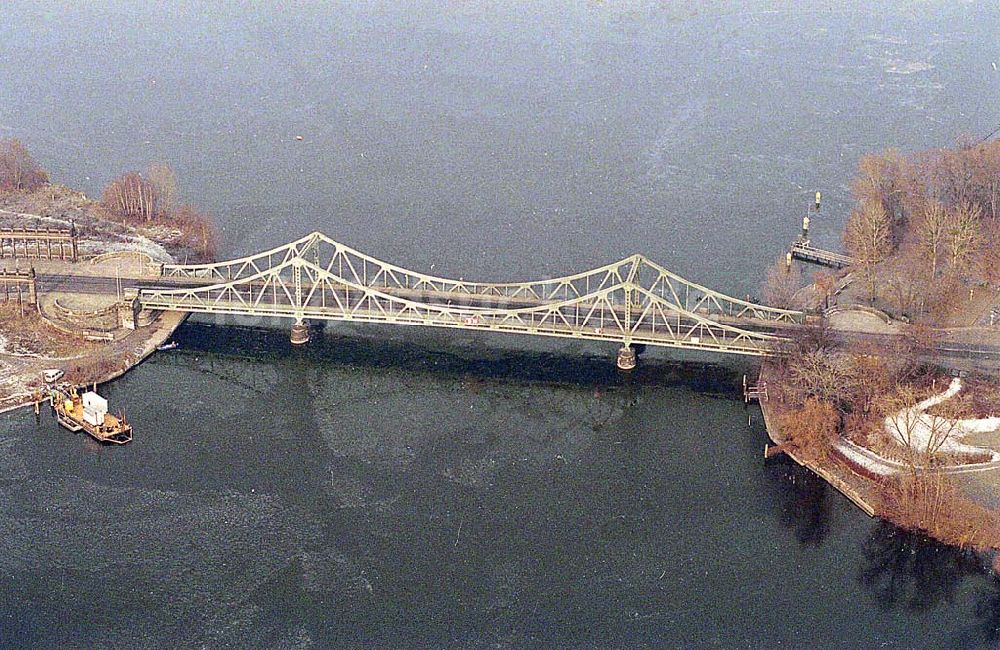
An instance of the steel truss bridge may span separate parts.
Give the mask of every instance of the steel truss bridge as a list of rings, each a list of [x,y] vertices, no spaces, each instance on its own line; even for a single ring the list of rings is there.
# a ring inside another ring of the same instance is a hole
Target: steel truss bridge
[[[448,279],[411,271],[371,257],[317,232],[283,246],[243,258],[211,264],[163,266],[164,283],[181,288],[145,288],[138,291],[137,303],[144,309],[293,319],[299,328],[309,319],[414,325],[618,342],[629,353],[632,343],[748,355],[779,354],[786,340],[780,332],[805,320],[803,313],[765,306],[734,298],[688,281],[638,254],[579,274],[530,282],[488,283]]]

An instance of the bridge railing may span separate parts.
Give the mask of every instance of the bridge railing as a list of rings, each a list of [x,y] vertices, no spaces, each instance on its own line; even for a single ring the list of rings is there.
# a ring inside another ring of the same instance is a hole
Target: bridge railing
[[[624,280],[573,298],[552,301],[542,300],[535,304],[495,306],[471,294],[467,295],[481,301],[474,305],[450,300],[455,295],[432,290],[415,290],[404,296],[355,282],[298,257],[239,281],[169,291],[141,290],[139,301],[148,309],[170,309],[194,312],[311,319],[370,321],[475,329],[617,341],[726,351],[743,354],[766,354],[777,348],[781,338],[718,323],[699,313],[687,311],[645,287],[634,284],[634,271]]]
[[[449,279],[416,272],[377,259],[333,240],[317,232],[285,245],[251,256],[232,261],[188,266],[168,265],[163,268],[166,277],[187,277],[212,280],[222,283],[241,282],[285,265],[297,259],[352,284],[388,293],[424,292],[428,294],[451,295],[460,300],[470,296],[496,299],[497,304],[569,300],[594,293],[609,287],[628,282],[646,289],[686,311],[721,315],[731,319],[746,319],[781,322],[802,322],[802,312],[774,308],[729,296],[689,281],[640,255],[635,255],[588,271],[556,278],[522,282],[488,283]]]

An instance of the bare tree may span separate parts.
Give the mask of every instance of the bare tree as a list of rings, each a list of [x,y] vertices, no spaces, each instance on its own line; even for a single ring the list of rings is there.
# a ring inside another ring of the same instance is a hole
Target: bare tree
[[[991,219],[984,222],[981,229],[982,241],[976,260],[976,271],[979,278],[993,287],[1000,288],[1000,219]]]
[[[199,212],[190,205],[182,205],[173,212],[170,218],[172,223],[181,231],[184,243],[202,260],[213,260],[217,254],[218,242],[218,235],[210,217]]]
[[[868,413],[872,406],[873,401],[886,390],[887,386],[891,384],[890,368],[885,359],[886,350],[879,349],[872,346],[854,349],[848,354],[850,363],[850,371],[854,393],[851,398],[852,405],[863,413]]]
[[[174,170],[166,163],[152,163],[147,170],[146,177],[155,188],[158,199],[158,209],[164,213],[169,213],[173,210],[175,206],[177,186]]]
[[[944,252],[949,222],[949,217],[944,205],[934,198],[926,201],[917,219],[915,226],[915,233],[921,252],[925,255],[930,266],[930,276],[933,278],[937,277],[938,267]]]
[[[880,155],[871,154],[863,157],[859,163],[858,174],[852,186],[853,193],[860,204],[878,204],[884,210],[888,220],[890,240],[896,243],[901,237],[902,230],[908,217],[907,212],[906,194],[912,182],[912,171],[908,162],[897,150],[891,149]]]
[[[801,273],[795,264],[788,265],[786,258],[782,255],[768,268],[765,282],[762,287],[763,299],[769,305],[780,308],[791,308],[793,298],[796,292],[801,286]]]
[[[102,196],[102,204],[110,213],[123,220],[150,222],[158,215],[159,199],[157,187],[149,180],[136,172],[129,172],[113,180],[105,189]]]
[[[0,191],[25,190],[33,190],[49,182],[48,175],[33,158],[25,146],[18,139],[1,139],[0,144]]]
[[[948,212],[945,244],[951,272],[960,276],[967,273],[975,260],[982,239],[981,224],[982,209],[976,205],[964,201]]]
[[[837,283],[837,276],[827,271],[817,271],[814,275],[813,283],[821,297],[823,309],[828,309],[830,305],[830,296]]]
[[[1000,139],[980,144],[972,149],[968,154],[974,158],[971,163],[973,192],[976,198],[976,202],[982,207],[985,215],[993,220],[1000,219]]]
[[[940,472],[934,470],[946,460],[940,454],[941,450],[953,436],[958,426],[958,406],[949,400],[937,405],[937,415],[929,415],[915,407],[920,400],[913,386],[901,385],[894,392],[884,395],[880,404],[880,411],[885,414],[888,432],[903,448],[908,477],[904,477],[902,495],[905,509],[911,513],[922,528],[933,529],[941,510],[943,485]]]
[[[914,387],[909,385],[901,385],[893,392],[882,396],[879,401],[880,412],[890,416],[885,420],[889,426],[887,431],[897,443],[902,445],[912,461],[912,451],[918,447],[915,441],[915,435],[919,421],[920,413],[912,408],[920,400]]]
[[[879,282],[882,288],[882,295],[897,314],[914,318],[922,312],[922,304],[934,270],[927,268],[920,250],[913,247],[906,247],[879,266]]]
[[[790,362],[790,387],[801,395],[802,399],[813,398],[826,402],[838,404],[848,401],[855,389],[850,359],[844,352],[824,348],[804,352]]]
[[[846,246],[853,257],[867,284],[870,301],[874,303],[877,293],[877,267],[891,252],[891,228],[888,215],[880,202],[864,201],[859,209],[852,212],[848,222],[844,238]]]

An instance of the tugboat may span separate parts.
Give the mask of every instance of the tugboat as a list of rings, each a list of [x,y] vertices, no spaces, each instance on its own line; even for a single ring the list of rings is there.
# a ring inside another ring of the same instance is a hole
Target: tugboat
[[[83,431],[99,442],[122,445],[132,441],[132,427],[127,422],[123,414],[118,417],[108,414],[108,401],[94,392],[88,391],[81,395],[75,386],[70,386],[66,389],[60,388],[53,389],[51,393],[51,404],[60,425],[73,432]]]

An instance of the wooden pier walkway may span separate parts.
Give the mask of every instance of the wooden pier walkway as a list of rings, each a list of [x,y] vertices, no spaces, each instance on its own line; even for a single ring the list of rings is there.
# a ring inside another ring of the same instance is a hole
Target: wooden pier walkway
[[[800,240],[794,242],[791,246],[789,252],[792,258],[798,260],[832,268],[839,269],[851,266],[854,262],[853,258],[847,255],[819,248],[813,247],[808,240]]]

